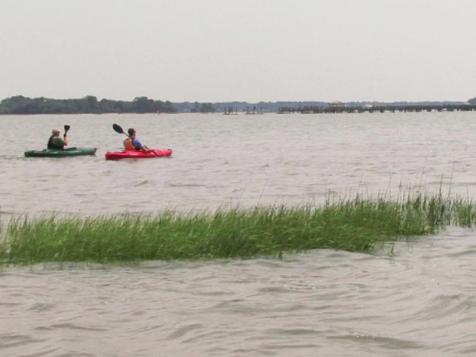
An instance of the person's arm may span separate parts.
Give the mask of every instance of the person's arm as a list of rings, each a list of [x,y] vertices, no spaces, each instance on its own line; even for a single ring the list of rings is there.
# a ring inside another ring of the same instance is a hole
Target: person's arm
[[[134,138],[133,145],[136,150],[149,150],[146,146],[142,145],[142,144],[139,140],[135,139]]]
[[[66,147],[68,144],[68,140],[66,132],[64,135],[64,140],[63,138],[64,144]]]
[[[149,151],[152,149],[150,149],[146,146],[140,143],[141,147],[141,150],[145,150]]]

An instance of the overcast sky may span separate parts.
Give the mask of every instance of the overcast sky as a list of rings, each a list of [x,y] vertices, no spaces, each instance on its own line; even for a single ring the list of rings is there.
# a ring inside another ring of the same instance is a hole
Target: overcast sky
[[[0,0],[0,98],[19,94],[60,98],[81,97],[90,94],[100,98],[127,99],[144,95],[152,98],[176,101],[215,101],[244,100],[248,101],[303,100],[347,101],[356,100],[465,100],[476,96],[476,1],[470,0],[93,0]]]

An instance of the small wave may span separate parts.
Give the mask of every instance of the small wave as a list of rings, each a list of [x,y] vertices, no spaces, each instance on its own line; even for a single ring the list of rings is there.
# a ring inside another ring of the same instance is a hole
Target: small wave
[[[200,184],[181,184],[175,183],[171,183],[167,186],[172,187],[191,187],[189,188],[198,187],[206,187],[206,185]]]
[[[3,349],[19,346],[22,346],[27,344],[36,343],[44,341],[43,339],[34,338],[28,335],[17,334],[13,333],[9,333],[5,334],[0,334],[0,350]]]
[[[465,317],[467,312],[473,311],[476,306],[476,298],[472,296],[468,296],[461,294],[456,294],[454,295],[440,295],[429,301],[423,309],[411,318],[415,320],[425,321],[428,323],[433,320],[439,320],[443,318],[448,318],[452,317],[458,319],[458,316]]]
[[[60,329],[81,330],[88,331],[105,331],[109,330],[105,328],[93,327],[87,327],[81,326],[71,323],[62,323],[58,324],[55,324],[51,325],[51,328]]]
[[[27,309],[30,311],[36,311],[41,312],[50,310],[54,308],[55,306],[55,304],[47,303],[35,303],[29,308]]]
[[[360,334],[349,334],[345,335],[328,337],[329,339],[340,340],[347,340],[361,344],[375,344],[383,348],[394,349],[398,350],[401,349],[425,349],[428,347],[415,341],[385,336],[380,336]]]
[[[203,328],[203,325],[199,323],[193,323],[183,326],[182,326],[177,329],[169,335],[167,339],[172,340],[174,340],[183,337],[193,330],[195,330]]]
[[[139,182],[133,185],[136,187],[138,187],[146,185],[150,183],[150,181],[148,180],[144,180]]]

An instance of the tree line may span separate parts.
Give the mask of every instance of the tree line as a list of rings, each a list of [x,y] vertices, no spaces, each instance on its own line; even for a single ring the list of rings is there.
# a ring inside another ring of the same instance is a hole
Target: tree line
[[[83,114],[90,113],[94,114],[109,113],[208,113],[218,112],[222,113],[237,112],[250,112],[250,106],[254,112],[281,112],[285,109],[292,111],[299,111],[306,107],[326,108],[335,106],[335,103],[329,103],[317,101],[305,101],[298,102],[294,101],[260,102],[252,104],[245,102],[222,102],[210,103],[188,102],[177,102],[173,103],[169,101],[154,100],[144,96],[137,97],[130,101],[103,99],[99,100],[94,96],[88,96],[78,99],[54,99],[42,97],[36,98],[30,98],[19,95],[3,99],[0,103],[0,114]],[[366,107],[370,104],[374,105],[401,106],[405,107],[417,105],[463,105],[467,104],[476,105],[476,97],[464,102],[391,102],[387,103],[363,102],[356,102],[338,103],[339,106],[352,107]]]
[[[103,99],[99,100],[94,96],[88,96],[78,99],[52,99],[43,97],[35,98],[30,98],[19,95],[4,99],[0,103],[0,114],[79,114],[94,113],[98,114],[103,113],[155,113],[159,112],[170,113],[176,112],[174,105],[169,101],[154,100],[146,97],[137,97],[130,101],[126,101]]]

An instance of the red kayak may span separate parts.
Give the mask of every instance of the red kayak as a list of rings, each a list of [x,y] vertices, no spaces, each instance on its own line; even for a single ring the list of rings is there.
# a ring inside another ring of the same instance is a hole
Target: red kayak
[[[107,152],[105,155],[106,160],[116,160],[128,158],[138,159],[147,158],[170,157],[172,154],[172,149],[152,149],[144,151],[135,150],[131,150],[116,152]]]

